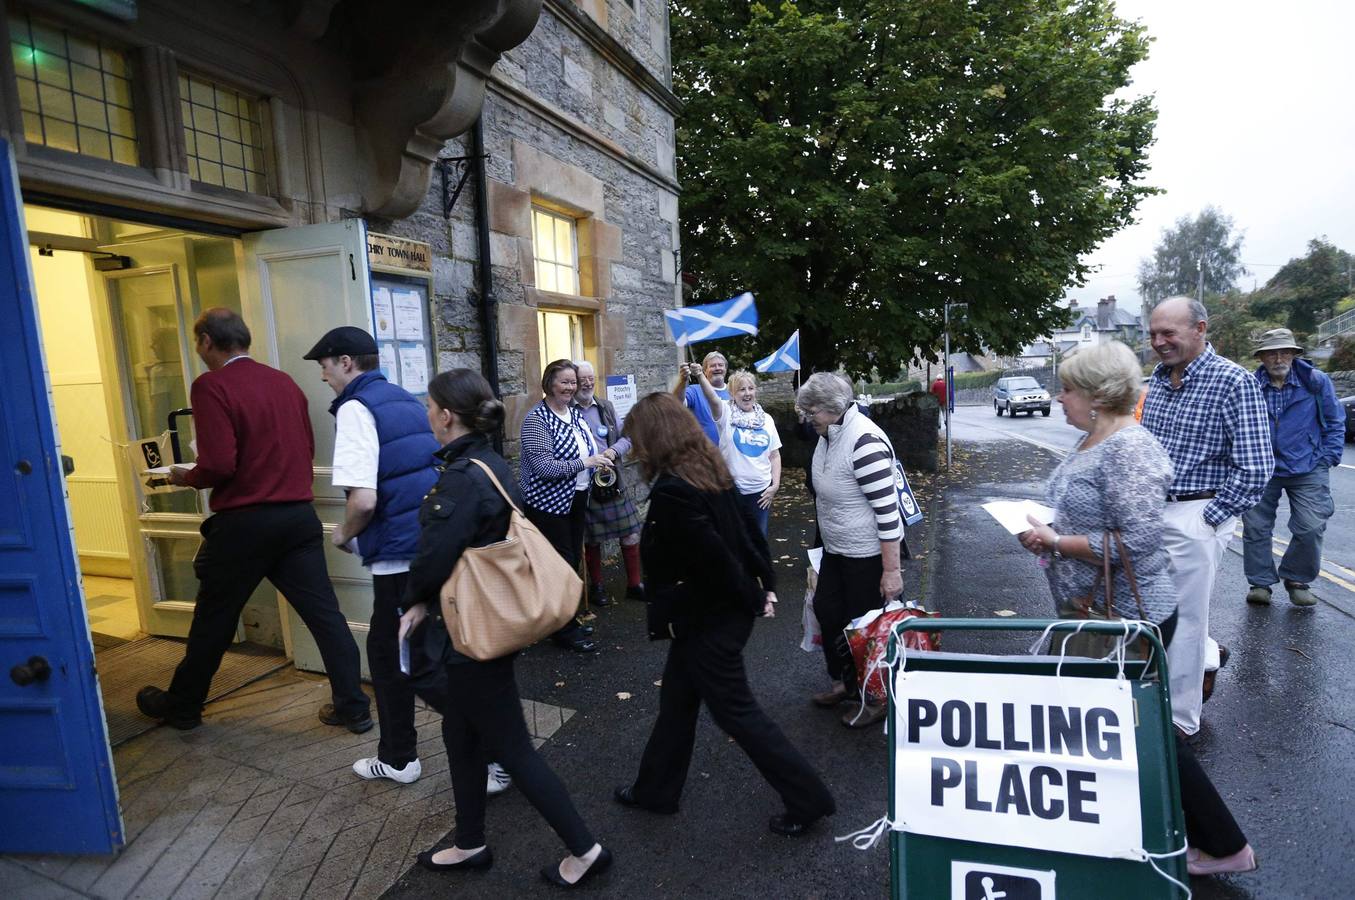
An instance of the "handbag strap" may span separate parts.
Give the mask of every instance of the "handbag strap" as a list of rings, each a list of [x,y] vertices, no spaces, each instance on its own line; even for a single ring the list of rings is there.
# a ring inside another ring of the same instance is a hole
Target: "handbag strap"
[[[1147,622],[1147,619],[1133,567],[1123,542],[1121,533],[1119,529],[1109,531],[1114,537],[1123,569],[1137,605],[1140,619]]]
[[[1102,571],[1098,577],[1102,579],[1104,592],[1107,619],[1113,619],[1117,617],[1114,608],[1114,583],[1111,573],[1109,545],[1110,541],[1109,534],[1103,531],[1102,550]]]
[[[524,515],[503,487],[490,467],[481,460],[472,457],[468,460],[473,463],[481,469],[487,476],[509,506],[515,512],[520,515]]]

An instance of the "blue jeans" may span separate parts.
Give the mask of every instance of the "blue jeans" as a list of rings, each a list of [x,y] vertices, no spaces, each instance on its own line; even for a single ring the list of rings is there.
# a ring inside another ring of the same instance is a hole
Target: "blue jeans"
[[[755,493],[745,494],[739,493],[739,500],[752,514],[756,520],[763,536],[766,537],[768,533],[770,508],[764,509],[757,504],[762,492],[760,491]]]
[[[1323,536],[1327,521],[1334,513],[1335,509],[1329,486],[1329,468],[1322,466],[1312,472],[1301,475],[1271,477],[1258,504],[1243,515],[1244,535],[1244,568],[1248,582],[1254,586],[1269,587],[1281,580],[1309,585],[1319,576]],[[1288,494],[1290,509],[1289,527],[1292,537],[1281,559],[1277,575],[1272,552],[1272,534],[1281,492]]]

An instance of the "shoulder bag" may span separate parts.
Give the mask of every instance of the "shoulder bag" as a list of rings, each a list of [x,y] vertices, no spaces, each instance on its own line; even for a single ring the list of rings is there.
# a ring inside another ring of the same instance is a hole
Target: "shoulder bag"
[[[509,655],[557,631],[576,614],[583,585],[581,579],[532,522],[517,507],[490,468],[479,459],[470,460],[484,472],[512,510],[505,539],[487,546],[466,548],[440,592],[440,604],[446,628],[456,651],[473,659],[484,661]]]
[[[1132,564],[1124,546],[1119,529],[1110,529],[1102,532],[1102,565],[1089,592],[1083,596],[1072,598],[1070,607],[1059,610],[1060,618],[1096,621],[1120,621],[1123,617],[1116,612],[1114,605],[1115,590],[1110,561],[1110,542],[1113,536],[1120,558],[1122,567],[1136,602],[1139,620],[1147,621]],[[1122,636],[1111,634],[1080,632],[1061,638],[1063,651],[1066,655],[1100,659],[1109,656]],[[1144,641],[1134,641],[1126,649],[1126,657],[1142,659],[1146,657],[1149,645]],[[1093,606],[1099,589],[1104,599],[1104,610],[1098,610]],[[1059,654],[1059,639],[1055,638],[1053,652]]]

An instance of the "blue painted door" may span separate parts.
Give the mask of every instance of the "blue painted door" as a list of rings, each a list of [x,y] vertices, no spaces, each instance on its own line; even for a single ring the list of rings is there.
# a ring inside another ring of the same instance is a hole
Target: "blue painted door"
[[[8,143],[0,139],[0,359],[5,361],[0,385],[0,852],[109,853],[124,843],[114,775],[80,580],[38,323],[13,158]]]

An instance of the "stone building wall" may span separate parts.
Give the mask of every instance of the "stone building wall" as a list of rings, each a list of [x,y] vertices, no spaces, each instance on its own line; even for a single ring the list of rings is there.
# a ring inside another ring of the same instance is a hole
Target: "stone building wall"
[[[483,108],[493,285],[498,311],[500,388],[509,408],[506,449],[513,453],[522,416],[540,397],[537,310],[541,307],[594,315],[595,331],[586,337],[587,353],[602,374],[635,374],[641,395],[670,386],[678,354],[665,333],[662,310],[677,305],[675,251],[678,244],[678,190],[675,178],[673,113],[583,33],[588,28],[566,0],[547,0],[534,33],[496,65]],[[372,229],[430,243],[434,257],[433,295],[439,369],[462,366],[479,369],[483,350],[478,315],[476,204],[471,178],[447,221],[442,217],[442,185],[436,177],[416,213],[402,220],[369,222]],[[659,84],[668,85],[666,6],[659,0],[637,0],[635,12],[622,0],[613,0],[604,7],[582,0],[576,6],[645,65]],[[535,288],[530,212],[534,202],[567,214],[577,221],[580,276],[579,296],[552,294]],[[445,157],[469,156],[468,136],[447,143]]]

